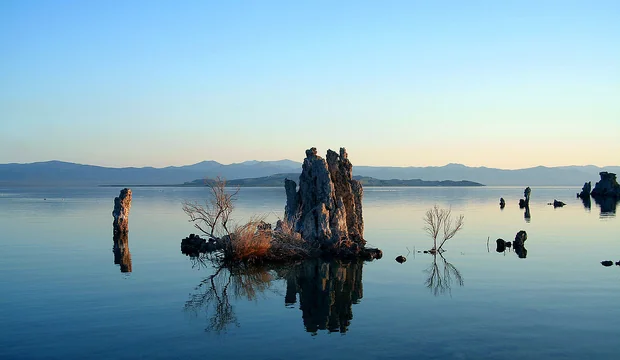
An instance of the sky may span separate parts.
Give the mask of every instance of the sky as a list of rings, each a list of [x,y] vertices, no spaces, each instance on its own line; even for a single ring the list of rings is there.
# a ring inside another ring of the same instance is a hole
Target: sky
[[[322,155],[330,148],[346,147],[353,165],[440,166],[449,163],[512,169],[542,165],[620,165],[620,1],[521,0],[517,1],[360,1],[152,1],[54,1],[4,0],[0,4],[0,163],[58,160],[108,166],[154,166],[183,165],[208,160],[230,163],[248,160],[303,160],[305,149],[315,146]]]

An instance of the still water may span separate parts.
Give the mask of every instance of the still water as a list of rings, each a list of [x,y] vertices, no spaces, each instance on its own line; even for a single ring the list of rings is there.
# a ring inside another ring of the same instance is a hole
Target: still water
[[[476,188],[366,188],[364,200],[365,239],[385,252],[383,259],[369,263],[314,260],[285,267],[219,271],[180,254],[180,240],[194,230],[181,209],[182,200],[201,200],[208,194],[204,188],[134,188],[127,244],[113,247],[111,210],[119,188],[0,188],[0,358],[101,359],[171,358],[338,359],[390,358],[457,359],[582,359],[596,357],[616,358],[620,353],[620,266],[602,267],[601,260],[620,261],[620,222],[615,213],[616,203],[586,205],[574,197],[579,188],[533,188],[528,217],[517,205],[524,188],[508,187]],[[446,244],[442,258],[420,252],[432,246],[422,228],[424,211],[436,204],[465,216],[465,228]],[[242,222],[254,214],[265,214],[271,222],[282,216],[285,200],[284,188],[243,188],[239,194],[234,217]],[[528,231],[526,258],[521,258],[513,251],[495,252],[495,239],[513,240],[519,230]],[[555,198],[568,204],[561,209],[548,206]],[[402,265],[393,260],[398,254],[408,258]],[[499,197],[506,199],[506,208],[499,210]]]

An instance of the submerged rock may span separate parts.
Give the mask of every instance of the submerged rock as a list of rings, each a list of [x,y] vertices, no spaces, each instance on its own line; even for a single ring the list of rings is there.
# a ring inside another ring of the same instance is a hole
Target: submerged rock
[[[114,208],[112,214],[114,219],[113,222],[113,226],[114,234],[120,234],[128,232],[128,220],[129,212],[131,207],[132,193],[130,189],[125,188],[120,191],[119,196],[114,198]]]
[[[620,198],[620,183],[619,185],[616,178],[616,174],[607,172],[600,172],[600,181],[596,183],[594,188],[591,193],[592,197],[605,197]]]
[[[552,204],[554,208],[561,207],[565,206],[566,204],[564,202],[560,201],[554,199],[553,203]]]
[[[395,261],[402,264],[402,263],[406,262],[407,258],[401,255],[395,258]]]
[[[612,266],[614,264],[613,261],[601,261],[601,264],[606,267]]]

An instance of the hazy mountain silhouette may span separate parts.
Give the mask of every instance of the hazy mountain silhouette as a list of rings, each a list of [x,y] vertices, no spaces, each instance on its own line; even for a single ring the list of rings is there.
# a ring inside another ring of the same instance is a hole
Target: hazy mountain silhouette
[[[301,163],[289,160],[277,161],[249,161],[226,165],[213,161],[207,161],[185,166],[172,166],[163,168],[143,167],[112,168],[55,161],[41,162],[25,164],[0,164],[0,185],[79,185],[142,184],[146,185],[169,184],[180,184],[207,177],[221,176],[227,179],[243,179],[264,177],[279,174],[301,172]],[[514,170],[506,170],[483,167],[469,167],[458,164],[449,164],[444,166],[434,167],[399,167],[353,166],[354,175],[370,177],[382,180],[400,179],[404,180],[421,179],[425,181],[466,180],[488,185],[561,185],[580,186],[587,181],[597,181],[599,171],[606,171],[620,173],[620,166],[603,167],[589,166],[537,167]]]
[[[437,181],[425,181],[418,179],[402,180],[398,179],[382,180],[370,177],[364,177],[356,175],[353,178],[361,182],[365,186],[422,186],[426,187],[431,186],[483,186],[483,184],[467,181],[453,181],[449,180]],[[294,173],[288,173],[278,174],[262,177],[236,179],[228,180],[227,184],[231,186],[252,187],[283,187],[286,179],[290,179],[298,182],[300,174],[296,172]],[[183,186],[205,186],[206,179],[196,179],[196,180],[184,183]]]

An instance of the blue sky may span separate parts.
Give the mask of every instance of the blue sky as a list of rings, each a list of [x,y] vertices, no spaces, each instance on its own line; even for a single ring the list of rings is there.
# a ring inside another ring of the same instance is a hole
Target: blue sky
[[[228,163],[249,160],[303,159],[305,149],[315,145],[320,152],[346,145],[353,164],[411,166],[440,165],[448,163],[509,168],[579,164],[620,165],[620,2],[616,1],[85,1],[4,1],[0,4],[0,163],[58,160],[113,166],[160,166],[189,164],[208,159]]]

